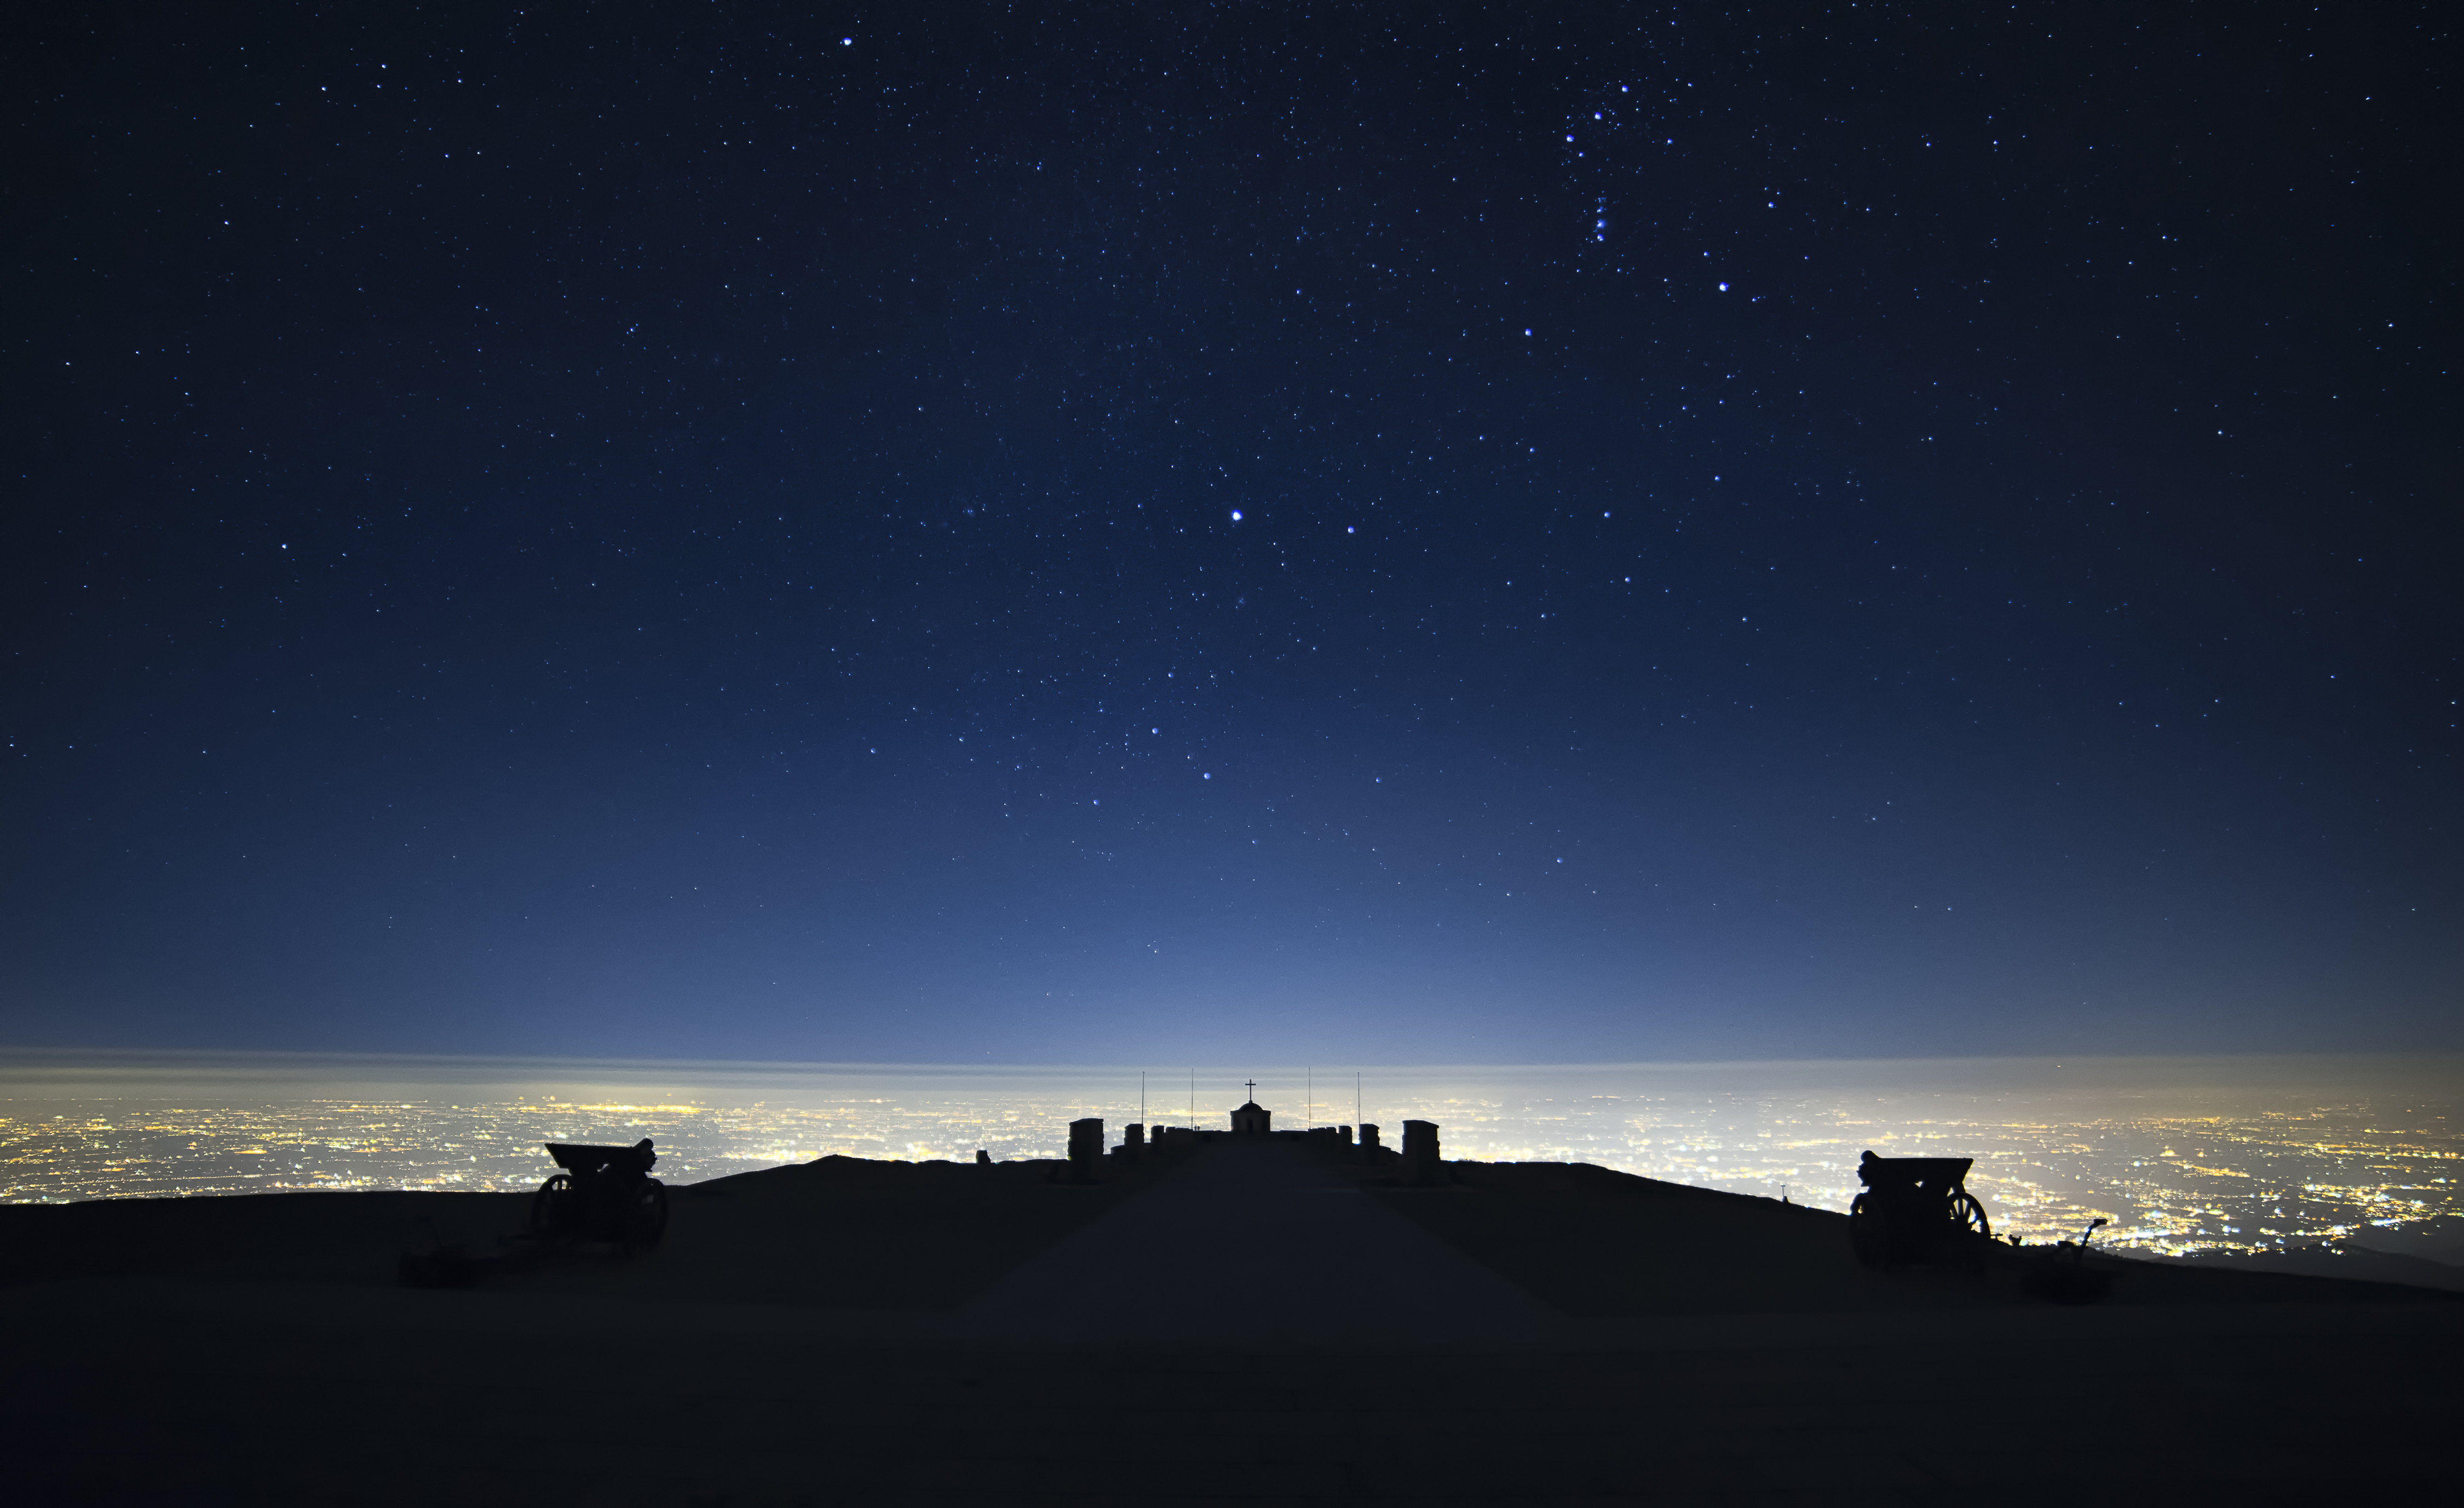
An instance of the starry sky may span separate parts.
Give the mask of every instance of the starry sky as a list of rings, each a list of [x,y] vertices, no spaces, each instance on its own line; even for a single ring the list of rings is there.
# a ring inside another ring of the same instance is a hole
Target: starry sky
[[[1286,5],[909,7],[648,4],[47,11],[10,53],[8,469],[0,1043],[858,1061],[1551,1061],[2457,1046],[2455,225],[2440,8]]]

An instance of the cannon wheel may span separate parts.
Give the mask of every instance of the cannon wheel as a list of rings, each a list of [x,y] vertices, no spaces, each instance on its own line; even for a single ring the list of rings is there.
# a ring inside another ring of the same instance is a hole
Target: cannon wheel
[[[1890,1261],[1890,1235],[1887,1217],[1881,1202],[1869,1192],[1859,1194],[1853,1203],[1850,1213],[1849,1236],[1857,1261],[1867,1267],[1883,1267]]]
[[[1982,1205],[1971,1193],[1962,1190],[1954,1193],[1950,1201],[1949,1210],[1952,1221],[1967,1235],[1984,1240],[1990,1240],[1991,1235],[1990,1221]]]
[[[530,1231],[534,1236],[548,1236],[561,1234],[570,1223],[570,1213],[573,1197],[574,1181],[570,1173],[559,1172],[546,1179],[535,1194],[530,1215]]]
[[[664,1185],[657,1179],[647,1179],[627,1197],[622,1241],[627,1255],[646,1254],[660,1245],[668,1221],[668,1196]]]

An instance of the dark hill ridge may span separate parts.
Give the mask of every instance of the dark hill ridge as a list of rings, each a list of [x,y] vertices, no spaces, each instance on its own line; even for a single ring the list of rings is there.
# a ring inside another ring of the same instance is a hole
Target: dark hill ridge
[[[2004,1274],[1862,1273],[1849,1260],[1840,1216],[1573,1166],[1456,1164],[1447,1188],[1396,1189],[1287,1144],[1216,1144],[1085,1187],[1058,1180],[1058,1164],[894,1164],[828,1159],[677,1189],[668,1244],[649,1258],[539,1270],[453,1293],[392,1287],[393,1256],[423,1225],[473,1244],[523,1220],[522,1195],[326,1194],[0,1209],[1,1308],[23,1394],[8,1417],[11,1453],[41,1500],[692,1503],[1126,1501],[1168,1491],[1178,1502],[1832,1501],[2065,1500],[2079,1470],[2137,1491],[2256,1492],[2438,1479],[2464,1305],[2421,1289],[2132,1265],[2111,1305],[2061,1310],[2025,1300]]]
[[[1574,1164],[1451,1163],[1456,1182],[1441,1190],[1397,1189],[1378,1171],[1291,1151],[1268,1154],[1326,1185],[1353,1187],[1565,1316],[1863,1312],[2031,1305],[2007,1260],[1978,1279],[1951,1271],[1868,1272],[1849,1260],[1843,1217],[1834,1213]],[[677,1213],[663,1250],[642,1262],[589,1261],[519,1276],[522,1288],[599,1292],[647,1300],[754,1300],[917,1314],[948,1312],[1179,1167],[1162,1157],[1085,1187],[1065,1182],[1057,1160],[970,1165],[831,1157],[671,1188]],[[482,1252],[525,1223],[529,1195],[374,1191],[0,1206],[0,1283],[117,1273],[381,1285],[392,1281],[394,1253],[444,1238]],[[2353,1279],[2240,1265],[2105,1260],[2121,1276],[2113,1304],[2418,1301],[2432,1295],[2392,1282],[2355,1259]],[[1257,1217],[1258,1210],[1204,1203],[1235,1197],[1218,1189],[1193,1212],[1202,1225]]]
[[[928,1312],[954,1307],[992,1279],[1146,1185],[1134,1176],[1085,1188],[1051,1183],[1058,1162],[956,1165],[829,1158],[670,1188],[675,1213],[663,1249],[641,1262],[585,1261],[509,1279],[524,1288],[602,1292],[647,1300],[765,1300],[871,1310]],[[484,1254],[527,1225],[530,1194],[367,1191],[0,1206],[0,1283],[110,1274],[391,1286],[397,1253],[446,1241]]]
[[[604,1293],[652,1301],[764,1301],[878,1313],[933,1314],[954,1309],[1009,1271],[1145,1188],[1160,1168],[1085,1186],[1059,1181],[1059,1162],[1024,1161],[988,1165],[889,1162],[829,1156],[808,1163],[737,1174],[676,1189],[669,1238],[654,1257],[638,1262],[579,1264],[523,1276],[520,1284],[544,1290]]]
[[[1851,1262],[1844,1215],[1764,1198],[1655,1180],[1582,1164],[1460,1164],[1461,1198],[1431,1196],[1417,1191],[1384,1194],[1401,1213],[1571,1316],[1854,1312],[2034,1306],[2019,1285],[2023,1255],[1999,1247],[1982,1275],[1923,1267],[1880,1274]],[[2297,1273],[2210,1268],[2100,1257],[2116,1280],[2110,1303],[2127,1306],[2236,1303],[2415,1302],[2429,1295],[2356,1270],[2353,1282]]]
[[[2294,1273],[2353,1280],[2406,1284],[2464,1293],[2464,1218],[2442,1216],[2395,1230],[2367,1226],[2328,1241],[2260,1254],[2203,1253],[2174,1260],[2198,1267],[2275,1273]]]

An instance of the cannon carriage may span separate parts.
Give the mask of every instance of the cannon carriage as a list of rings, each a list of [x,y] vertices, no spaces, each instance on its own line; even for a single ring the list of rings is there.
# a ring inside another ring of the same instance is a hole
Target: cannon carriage
[[[1973,1158],[1879,1158],[1870,1149],[1861,1156],[1859,1172],[1866,1191],[1857,1196],[1850,1210],[1850,1239],[1857,1259],[1865,1266],[1878,1267],[1948,1259],[1980,1262],[1991,1236],[1990,1221],[1981,1203],[1963,1187]]]
[[[647,1253],[660,1244],[669,1219],[666,1186],[649,1173],[656,1159],[650,1138],[629,1147],[549,1143],[545,1147],[561,1170],[545,1180],[533,1198],[529,1233],[541,1241],[599,1240],[614,1243],[629,1256]]]

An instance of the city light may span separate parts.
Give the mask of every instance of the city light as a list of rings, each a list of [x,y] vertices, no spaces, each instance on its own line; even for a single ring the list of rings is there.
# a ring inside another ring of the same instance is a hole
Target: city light
[[[1843,1211],[1856,1192],[1859,1153],[1975,1157],[1969,1180],[2000,1234],[2049,1241],[2100,1215],[2112,1221],[2106,1244],[2159,1253],[2275,1250],[2463,1212],[2453,1106],[2397,1094],[2402,1104],[2353,1097],[2288,1106],[2284,1090],[2224,1113],[2120,1115],[2083,1100],[2068,1109],[2041,1095],[1999,1095],[1949,1112],[1919,1096],[1795,1087],[1775,1095],[1710,1085],[1602,1085],[1611,1070],[1500,1071],[1485,1083],[1477,1072],[1375,1082],[1366,1119],[1441,1123],[1449,1155],[1472,1161],[1584,1162],[1651,1177]],[[1058,1070],[979,1082],[933,1076],[761,1084],[761,1097],[737,1100],[489,1094],[414,1099],[296,1098],[206,1107],[165,1092],[33,1104],[0,1097],[0,1203],[328,1190],[530,1191],[550,1169],[541,1143],[656,1141],[662,1177],[678,1185],[833,1154],[878,1159],[971,1161],[979,1147],[999,1160],[1063,1156],[1070,1120],[1100,1115],[1118,1126],[1137,1118],[1135,1098],[1105,1099],[1110,1073]],[[1300,1104],[1298,1076],[1276,1103],[1293,1124],[1337,1120],[1333,1105]],[[1198,1098],[1198,1123],[1213,1126],[1222,1108],[1211,1088]],[[1183,1104],[1155,1103],[1157,1125],[1182,1121]]]

